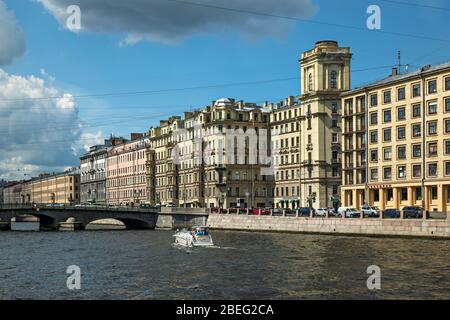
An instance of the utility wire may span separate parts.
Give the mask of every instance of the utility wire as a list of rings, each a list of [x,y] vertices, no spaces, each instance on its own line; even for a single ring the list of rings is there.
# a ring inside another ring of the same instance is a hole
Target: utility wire
[[[417,7],[424,8],[434,9],[437,10],[450,11],[450,8],[444,7],[435,6],[422,4],[408,2],[392,0],[378,0],[380,1],[388,3],[396,4],[400,5]]]
[[[207,8],[228,11],[238,13],[254,15],[288,20],[301,22],[313,24],[317,24],[349,29],[384,34],[413,38],[420,39],[450,43],[450,39],[435,38],[422,35],[413,34],[382,30],[374,29],[376,30],[370,30],[366,28],[362,27],[327,22],[309,19],[266,13],[242,9],[233,8],[194,2],[181,0],[168,0],[175,3],[187,5]]]
[[[276,82],[281,82],[299,80],[300,76],[293,76],[289,77],[262,80],[219,84],[188,87],[147,90],[140,91],[118,92],[100,93],[96,94],[74,95],[71,96],[75,99],[94,97],[114,97],[121,96],[144,95],[150,95],[160,93],[168,93],[180,91],[184,91],[205,89],[229,87],[247,85],[266,84]],[[0,99],[0,102],[34,101],[43,101],[47,100],[60,99],[64,97],[63,94],[59,96],[53,96],[30,98],[9,98]],[[375,67],[370,67],[361,69],[351,70],[350,73],[367,71],[388,68],[392,66],[377,66]],[[317,77],[323,74],[318,73]]]

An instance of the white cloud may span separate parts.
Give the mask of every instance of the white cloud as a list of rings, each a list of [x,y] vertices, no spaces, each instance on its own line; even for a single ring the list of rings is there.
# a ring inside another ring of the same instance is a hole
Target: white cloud
[[[124,34],[124,39],[120,44],[134,44],[141,41],[175,42],[190,36],[200,34],[208,34],[220,32],[237,32],[247,37],[278,36],[284,34],[294,23],[288,20],[225,10],[202,6],[184,4],[169,0],[150,0],[117,1],[105,0],[37,0],[45,6],[65,29],[68,16],[66,12],[67,7],[74,4],[79,6],[81,10],[81,30],[108,33],[119,33]],[[203,4],[243,10],[302,18],[311,16],[316,9],[309,0],[220,0],[192,0],[192,2]]]
[[[14,13],[7,8],[4,1],[0,0],[0,66],[8,64],[12,62],[16,58],[21,56],[25,51],[25,43],[24,36],[20,28],[17,23]]]
[[[78,107],[74,98],[71,94],[61,92],[43,79],[35,76],[24,77],[15,75],[11,75],[0,69],[0,178],[13,179],[20,179],[24,174],[32,175],[42,172],[49,172],[62,170],[67,166],[77,165],[79,161],[78,157],[83,145],[79,140],[86,135],[82,130],[78,116]],[[58,97],[54,99],[41,99],[46,97]]]
[[[90,147],[96,145],[100,145],[104,143],[104,135],[102,131],[99,131],[95,133],[82,133],[80,138],[79,141],[79,146],[78,150],[82,145],[82,148],[86,151],[88,151]]]

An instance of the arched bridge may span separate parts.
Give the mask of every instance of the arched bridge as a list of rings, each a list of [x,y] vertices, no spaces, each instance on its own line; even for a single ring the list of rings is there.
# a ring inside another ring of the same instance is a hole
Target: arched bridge
[[[41,229],[57,229],[60,224],[65,222],[72,217],[82,230],[90,223],[102,219],[115,219],[121,221],[127,229],[151,229],[155,228],[158,215],[157,209],[144,209],[128,207],[93,206],[79,207],[69,206],[35,205],[5,205],[0,207],[0,221],[9,225],[12,217],[30,215],[40,218]]]

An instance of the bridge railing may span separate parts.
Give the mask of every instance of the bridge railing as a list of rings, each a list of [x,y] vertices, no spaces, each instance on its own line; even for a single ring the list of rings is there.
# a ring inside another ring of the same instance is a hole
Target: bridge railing
[[[154,213],[158,209],[144,208],[125,206],[101,205],[97,205],[85,206],[81,205],[59,204],[0,204],[0,210],[34,210],[38,209],[53,210],[68,210],[91,211],[106,211],[129,212],[150,213]]]

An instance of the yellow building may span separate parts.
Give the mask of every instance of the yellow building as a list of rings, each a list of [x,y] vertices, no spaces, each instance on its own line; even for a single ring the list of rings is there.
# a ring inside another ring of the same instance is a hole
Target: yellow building
[[[344,132],[342,141],[343,145],[343,173],[342,199],[343,205],[358,207],[365,203],[377,206],[382,210],[386,208],[401,208],[408,205],[422,206],[429,211],[446,211],[450,204],[450,62],[435,66],[426,66],[414,72],[399,75],[395,67],[391,76],[361,88],[349,91],[342,95],[342,103],[344,107],[342,124]]]
[[[37,178],[35,178],[29,182],[31,184],[32,200],[33,203],[42,204],[77,204],[80,200],[80,189],[79,191],[80,177],[79,170],[73,170],[58,174],[48,174],[42,175]]]
[[[333,205],[332,197],[339,197],[341,181],[341,118],[340,97],[341,93],[350,89],[350,63],[352,55],[348,47],[340,47],[336,41],[318,41],[314,48],[303,53],[300,60],[301,76],[301,95],[296,99],[290,97],[275,107],[271,106],[272,111],[270,122],[272,133],[272,144],[276,151],[275,162],[277,169],[275,175],[275,202],[277,207],[291,208],[310,205],[315,208],[329,207]]]

